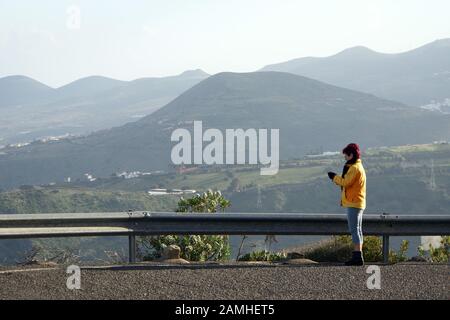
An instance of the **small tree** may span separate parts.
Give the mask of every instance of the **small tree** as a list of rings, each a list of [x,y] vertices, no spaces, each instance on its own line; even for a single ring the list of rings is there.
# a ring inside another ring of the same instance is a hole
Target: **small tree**
[[[223,211],[232,204],[223,196],[220,191],[214,191],[208,190],[201,195],[197,194],[193,197],[188,199],[180,198],[178,205],[177,212],[183,212],[214,213],[218,211]]]
[[[145,251],[144,260],[151,260],[160,258],[165,247],[172,245],[178,245],[181,250],[181,258],[191,261],[225,260],[229,258],[231,252],[229,242],[228,236],[218,235],[166,235],[162,236],[142,237],[139,242],[140,247]],[[220,191],[213,191],[209,190],[202,194],[197,194],[193,197],[188,199],[181,197],[178,203],[178,207],[176,211],[184,213],[190,212],[205,213],[215,213],[218,211],[223,211],[231,205],[230,201],[224,198]]]

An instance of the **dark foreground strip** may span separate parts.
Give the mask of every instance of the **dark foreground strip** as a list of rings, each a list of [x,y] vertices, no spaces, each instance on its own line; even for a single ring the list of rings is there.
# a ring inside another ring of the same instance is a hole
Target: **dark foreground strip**
[[[448,301],[359,301],[355,300],[337,301],[301,301],[261,300],[227,300],[219,301],[205,300],[161,301],[155,300],[147,301],[34,301],[0,301],[1,313],[9,311],[16,317],[29,313],[34,315],[39,314],[45,314],[45,318],[66,319],[83,319],[92,315],[93,310],[98,311],[102,319],[131,318],[138,317],[144,319],[299,319],[312,316],[317,317],[329,316],[333,319],[347,316],[355,312],[355,308],[361,307],[369,314],[379,314],[380,308],[390,307],[401,308],[403,316],[413,315],[419,309],[430,308],[438,314],[441,308],[443,312],[448,309]]]

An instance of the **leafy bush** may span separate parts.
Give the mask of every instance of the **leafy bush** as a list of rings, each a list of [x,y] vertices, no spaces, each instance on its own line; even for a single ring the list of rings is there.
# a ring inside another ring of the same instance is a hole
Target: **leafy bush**
[[[165,248],[170,245],[176,245],[180,247],[181,251],[181,258],[192,261],[227,260],[231,253],[230,245],[228,236],[218,235],[164,235],[160,236],[143,237],[139,239],[139,250],[144,252],[143,256],[144,260],[153,260],[161,257]],[[193,197],[188,199],[180,198],[176,212],[181,212],[214,213],[218,211],[223,211],[230,206],[230,202],[224,198],[220,191],[213,191],[209,190],[202,194],[198,194]]]
[[[312,260],[320,262],[343,262],[349,259],[353,250],[353,245],[351,236],[347,235],[342,236],[334,236],[331,241],[328,241],[305,252],[305,257]],[[382,242],[381,237],[373,236],[364,236],[363,255],[366,262],[378,262],[382,261]],[[405,239],[402,243],[398,252],[391,249],[389,253],[389,262],[394,263],[406,261],[406,254],[409,244]]]
[[[176,245],[180,247],[181,251],[180,257],[189,261],[227,260],[230,255],[230,249],[228,239],[227,237],[218,235],[167,235],[165,236],[156,236],[143,238],[138,242],[147,252],[144,256],[144,260],[152,260],[160,258],[165,248],[170,245]]]
[[[304,254],[305,258],[315,261],[320,262],[342,262],[347,261],[353,249],[351,242],[351,238],[347,236],[334,236],[331,240],[320,242],[319,244],[308,250]]]
[[[403,240],[401,244],[398,252],[392,251],[394,250],[389,250],[389,262],[392,263],[396,263],[403,262],[407,260],[406,253],[408,249],[409,245],[409,241],[405,240]]]
[[[193,197],[188,199],[180,198],[178,205],[177,212],[183,212],[214,213],[218,211],[223,211],[232,204],[223,196],[220,191],[213,191],[209,190],[201,194],[197,194]]]
[[[438,248],[434,248],[431,244],[430,246],[428,254],[429,255],[429,259],[431,262],[440,263],[447,263],[449,262],[450,250],[450,236],[442,236],[441,239],[441,246]],[[423,247],[421,246],[418,248],[419,256],[426,258],[426,253]]]
[[[280,261],[287,258],[287,254],[283,252],[271,252],[264,250],[260,250],[262,251],[256,251],[248,253],[239,258],[238,261],[262,261],[275,262]]]

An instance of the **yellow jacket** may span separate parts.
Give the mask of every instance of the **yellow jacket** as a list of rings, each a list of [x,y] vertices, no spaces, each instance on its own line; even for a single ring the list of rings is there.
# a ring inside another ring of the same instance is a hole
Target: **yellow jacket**
[[[362,164],[362,162],[359,158],[354,164],[348,165],[350,166],[344,178],[338,175],[333,178],[333,182],[338,185],[342,187],[341,202],[341,206],[346,207],[350,207],[362,209],[366,209],[366,176],[365,171]]]

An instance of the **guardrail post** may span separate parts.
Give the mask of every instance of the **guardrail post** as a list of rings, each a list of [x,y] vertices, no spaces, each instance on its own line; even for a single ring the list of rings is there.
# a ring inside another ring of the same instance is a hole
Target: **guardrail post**
[[[136,261],[136,242],[135,235],[129,235],[129,263],[135,263]]]
[[[389,236],[387,235],[383,235],[383,245],[382,243],[383,249],[382,247],[383,255],[383,262],[386,264],[390,263],[389,262]]]

